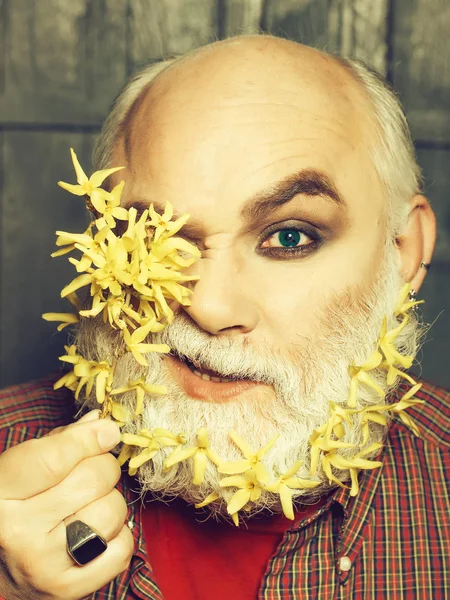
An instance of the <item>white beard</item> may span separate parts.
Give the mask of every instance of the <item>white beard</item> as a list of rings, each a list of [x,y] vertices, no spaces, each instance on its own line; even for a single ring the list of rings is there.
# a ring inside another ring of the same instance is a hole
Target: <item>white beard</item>
[[[398,324],[393,312],[401,285],[393,249],[388,249],[382,270],[372,291],[353,289],[335,299],[320,317],[316,337],[309,340],[302,338],[286,358],[276,349],[263,344],[264,350],[226,336],[214,336],[203,331],[183,312],[177,314],[172,324],[151,341],[168,343],[174,353],[182,355],[221,375],[260,381],[273,386],[276,397],[263,391],[256,400],[237,400],[219,404],[202,401],[188,397],[173,379],[160,355],[147,354],[149,365],[147,370],[137,364],[130,353],[120,359],[115,372],[114,387],[125,385],[128,381],[144,376],[148,382],[167,385],[167,396],[146,396],[142,418],[126,425],[124,431],[135,434],[143,427],[150,428],[161,427],[184,435],[189,446],[195,443],[197,430],[206,426],[211,446],[227,462],[242,458],[241,452],[229,438],[228,432],[233,429],[256,450],[265,445],[278,433],[279,439],[263,460],[269,473],[282,474],[298,460],[304,462],[298,477],[312,479],[309,473],[310,460],[308,440],[312,432],[329,419],[329,400],[345,405],[349,396],[350,379],[348,369],[351,363],[362,364],[372,352],[379,334],[383,317],[387,316],[389,330]],[[234,493],[218,486],[222,476],[211,462],[208,466],[202,486],[194,485],[192,460],[186,460],[168,470],[164,470],[164,461],[173,449],[164,447],[157,455],[138,470],[138,476],[143,492],[150,491],[163,498],[180,497],[190,503],[199,503],[210,493],[218,490],[226,501]],[[111,355],[117,340],[117,333],[101,322],[86,319],[79,329],[76,342],[82,355],[89,359],[102,360]],[[419,328],[413,317],[396,345],[406,354],[416,354]],[[334,487],[320,472],[322,483],[315,489],[295,490],[294,498],[309,504]],[[275,512],[281,512],[279,495],[264,491],[251,513],[267,508]],[[362,445],[361,422],[356,418],[353,425],[346,428],[345,442]],[[380,398],[369,388],[360,384],[358,400],[360,407],[380,402]],[[371,424],[369,443],[383,441],[388,427]],[[370,374],[388,394],[385,371],[380,369]],[[135,391],[120,395],[120,401],[132,410],[135,405]],[[214,513],[226,515],[226,504],[222,500],[207,507]],[[348,473],[341,472],[343,480],[348,479]],[[95,399],[90,399],[88,404],[95,407]]]

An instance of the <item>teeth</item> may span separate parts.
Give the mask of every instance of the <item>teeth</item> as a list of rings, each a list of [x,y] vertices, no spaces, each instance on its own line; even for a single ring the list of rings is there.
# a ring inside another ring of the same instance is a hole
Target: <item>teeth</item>
[[[198,377],[206,381],[211,381],[224,383],[232,381],[232,380],[233,379],[210,376],[195,369],[191,369],[192,372]]]

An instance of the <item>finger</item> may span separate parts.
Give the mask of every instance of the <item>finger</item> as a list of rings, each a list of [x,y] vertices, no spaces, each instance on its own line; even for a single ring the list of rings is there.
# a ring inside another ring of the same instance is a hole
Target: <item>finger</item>
[[[91,411],[78,420],[65,426],[61,426],[50,431],[46,436],[51,436],[66,430],[67,428],[76,426],[82,423],[98,420],[100,417],[100,410],[96,409]]]
[[[70,427],[63,431],[52,436],[27,441],[8,450],[0,456],[0,498],[7,499],[24,499],[29,498],[53,487],[62,481],[72,470],[79,463],[86,458],[106,453],[118,444],[120,440],[120,431],[118,427],[113,421],[105,419],[84,423],[74,427]]]
[[[80,586],[82,593],[88,594],[99,589],[111,581],[127,568],[131,559],[133,553],[134,545],[133,535],[128,527],[124,525],[118,535],[114,539],[109,542],[107,550],[98,557],[83,567],[73,566],[67,571],[68,581],[71,581],[73,586],[77,585]]]
[[[107,544],[116,537],[122,529],[127,518],[127,506],[125,500],[118,490],[114,489],[106,496],[92,503],[58,525],[54,530],[50,532],[46,538],[46,558],[50,561],[51,556],[51,563],[53,572],[63,572],[73,566],[73,560],[66,550],[66,529],[68,525],[74,521],[79,520],[86,524],[106,540]]]
[[[125,499],[117,489],[113,489],[109,494],[89,504],[74,514],[66,524],[66,525],[73,520],[79,520],[93,528],[100,533],[103,538],[108,542],[116,537],[119,533],[127,519],[128,509]]]
[[[82,417],[76,421],[75,420],[74,424],[78,424],[97,420],[100,418],[100,411],[98,408],[87,413]]]
[[[38,529],[44,534],[50,532],[62,522],[93,502],[109,494],[114,488],[121,476],[121,470],[116,458],[108,453],[103,455],[88,458],[79,463],[62,482],[50,489],[25,501],[22,508],[23,524],[27,521],[31,525],[35,515],[39,515],[38,523],[33,524],[34,532]]]
[[[125,499],[117,489],[113,489],[110,493],[86,506],[76,513],[71,518],[66,521],[66,526],[71,522],[75,520],[80,520],[93,528],[108,542],[116,537],[120,532],[127,518],[128,509]]]
[[[88,596],[101,588],[114,579],[121,573],[127,569],[133,555],[134,543],[132,534],[128,527],[124,525],[119,533],[114,539],[109,542],[108,547],[105,552],[89,563],[83,566],[72,565],[63,575],[60,582],[60,592],[56,597],[67,598],[73,600]]]
[[[117,536],[109,542],[106,550],[96,558],[84,566],[77,565],[70,557],[67,552],[66,546],[65,527],[60,530],[60,542],[58,548],[47,552],[34,555],[30,554],[22,566],[19,559],[14,574],[19,581],[22,577],[22,570],[25,564],[28,584],[36,590],[45,590],[48,596],[54,598],[64,598],[64,600],[78,600],[93,593],[111,581],[127,568],[132,556],[134,545],[133,537],[128,527],[124,525]],[[65,564],[65,569],[59,569],[61,563]],[[36,592],[36,598],[41,596]]]

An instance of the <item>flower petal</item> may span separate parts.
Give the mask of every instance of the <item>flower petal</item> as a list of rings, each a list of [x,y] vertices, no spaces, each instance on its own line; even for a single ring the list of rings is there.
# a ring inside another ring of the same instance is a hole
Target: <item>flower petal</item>
[[[207,496],[202,502],[195,504],[195,508],[200,508],[204,507],[217,500],[221,497],[220,496],[217,492],[213,492]]]
[[[242,452],[245,458],[249,458],[255,454],[253,450],[234,430],[229,431],[229,436],[236,445]]]
[[[107,177],[116,172],[125,168],[126,167],[117,167],[113,168],[107,169],[97,171],[92,174],[89,180],[94,188],[98,188],[103,182]]]
[[[197,451],[197,447],[192,447],[188,448],[177,448],[165,459],[164,466],[167,469],[182,461],[186,460],[194,455]]]
[[[159,450],[152,447],[148,447],[150,448],[145,448],[142,452],[134,456],[129,462],[129,466],[133,469],[138,468],[153,458]]]
[[[197,451],[193,458],[194,467],[194,471],[193,484],[196,485],[200,485],[203,483],[207,462],[207,457],[204,451]]]
[[[239,511],[249,502],[250,498],[250,491],[247,489],[240,489],[235,492],[229,501],[227,505],[227,512],[231,515]]]
[[[294,520],[294,515],[292,497],[292,492],[287,486],[282,484],[280,487],[279,495],[280,497],[282,508],[284,516],[290,520]]]
[[[246,459],[241,459],[241,460],[230,462],[222,462],[218,469],[219,473],[227,474],[232,475],[242,473],[250,469],[252,464]]]
[[[62,181],[58,181],[58,185],[62,188],[77,196],[81,196],[85,195],[83,188],[79,185],[70,184]]]

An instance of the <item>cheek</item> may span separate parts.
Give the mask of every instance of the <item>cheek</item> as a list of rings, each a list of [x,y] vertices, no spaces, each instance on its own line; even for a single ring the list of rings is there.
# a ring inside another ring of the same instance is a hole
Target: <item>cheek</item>
[[[248,271],[245,280],[255,303],[259,306],[260,326],[273,338],[281,342],[302,338],[313,340],[324,333],[320,318],[326,309],[332,305],[336,297],[343,298],[349,294],[356,299],[373,286],[379,273],[383,255],[383,241],[370,234],[365,239],[356,235],[354,240],[346,238],[323,247],[315,255],[295,261],[271,261],[259,259]]]

